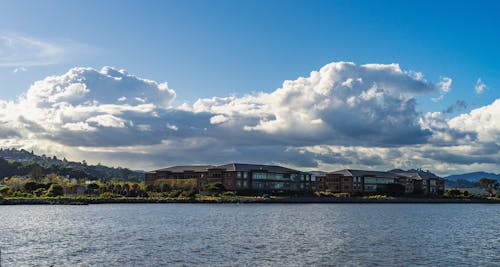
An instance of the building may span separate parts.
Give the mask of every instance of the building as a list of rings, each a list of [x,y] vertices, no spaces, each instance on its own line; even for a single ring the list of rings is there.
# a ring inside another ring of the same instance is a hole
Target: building
[[[444,179],[426,173],[418,172],[404,172],[398,173],[378,171],[346,169],[328,173],[325,176],[316,176],[316,187],[318,191],[328,191],[336,193],[363,194],[371,194],[375,193],[400,195],[405,194],[418,194],[429,195],[433,194],[440,195],[444,194]]]
[[[445,190],[445,181],[444,179],[433,174],[429,172],[417,171],[410,171],[406,172],[394,172],[398,175],[406,178],[413,183],[413,189],[412,193],[416,194],[431,195],[442,195]]]
[[[245,193],[308,193],[312,191],[312,187],[311,174],[292,169],[279,166],[236,163],[232,163],[218,166],[206,165],[175,166],[146,173],[145,181],[146,185],[152,184],[159,179],[173,179],[177,180],[184,179],[196,180],[195,189],[200,190],[207,184],[222,183],[227,190]]]

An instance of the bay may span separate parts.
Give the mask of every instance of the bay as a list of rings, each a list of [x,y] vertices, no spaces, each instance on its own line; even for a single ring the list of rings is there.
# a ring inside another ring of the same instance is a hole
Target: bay
[[[0,206],[0,245],[2,266],[348,266],[500,266],[500,205],[478,204],[243,204],[103,204],[83,206]]]

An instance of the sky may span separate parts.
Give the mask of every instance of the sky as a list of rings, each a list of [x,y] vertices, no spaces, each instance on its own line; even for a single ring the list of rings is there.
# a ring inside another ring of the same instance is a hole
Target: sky
[[[146,170],[178,164],[220,164],[233,161],[278,164],[305,170],[331,171],[343,168],[357,168],[383,170],[395,168],[424,168],[443,175],[475,171],[500,172],[500,104],[498,87],[500,83],[500,21],[497,17],[500,7],[497,1],[232,1],[2,1],[0,8],[0,146],[22,148],[76,160]]]

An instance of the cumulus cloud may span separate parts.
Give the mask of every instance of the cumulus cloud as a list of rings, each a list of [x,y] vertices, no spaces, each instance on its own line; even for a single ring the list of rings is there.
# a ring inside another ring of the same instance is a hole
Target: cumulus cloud
[[[175,98],[175,92],[165,83],[158,83],[154,81],[140,78],[110,67],[105,67],[100,70],[89,68],[73,68],[63,75],[55,76],[50,76],[33,84],[24,95],[14,102],[2,102],[0,106],[0,120],[4,120],[10,129],[17,129],[28,137],[50,140],[70,146],[108,146],[139,143],[158,143],[162,140],[149,135],[144,135],[144,124],[153,123],[165,125],[157,115],[157,108],[169,109],[171,101]]]
[[[349,62],[337,62],[326,65],[319,70],[311,72],[310,76],[284,82],[282,87],[271,93],[260,93],[239,98],[233,97],[200,99],[193,106],[193,112],[205,112],[218,114],[211,119],[212,124],[224,122],[227,127],[235,127],[266,136],[280,136],[280,141],[298,143],[314,142],[344,144],[388,145],[424,142],[429,133],[418,126],[415,97],[435,90],[435,85],[425,80],[422,75],[416,75],[412,72],[404,71],[396,64],[385,65],[371,64],[358,66]]]
[[[496,99],[492,104],[472,110],[469,114],[462,114],[448,121],[451,128],[464,132],[476,132],[478,140],[482,143],[499,144],[500,136],[500,99]]]
[[[477,94],[479,94],[483,93],[486,88],[487,90],[487,85],[483,82],[481,78],[478,78],[478,80],[476,82],[474,89]]]
[[[444,115],[463,108],[465,103],[459,102],[445,111],[422,114],[417,111],[417,96],[434,92],[449,92],[452,80],[448,77],[435,84],[426,80],[422,73],[403,70],[396,64],[376,64],[358,65],[348,62],[333,62],[305,77],[285,81],[281,87],[269,93],[258,93],[242,96],[202,98],[191,105],[171,106],[176,94],[167,84],[137,77],[122,70],[106,67],[99,70],[91,68],[74,68],[61,75],[48,77],[35,83],[17,101],[0,101],[0,146],[17,147],[79,159],[92,159],[109,164],[118,164],[134,168],[149,169],[173,164],[204,163],[216,164],[231,161],[283,164],[291,167],[316,168],[327,170],[343,167],[386,169],[396,167],[412,168],[436,165],[439,170],[458,168],[469,163],[491,169],[499,158],[498,150],[483,156],[487,149],[499,146],[498,106],[500,99],[490,105],[450,119]]]

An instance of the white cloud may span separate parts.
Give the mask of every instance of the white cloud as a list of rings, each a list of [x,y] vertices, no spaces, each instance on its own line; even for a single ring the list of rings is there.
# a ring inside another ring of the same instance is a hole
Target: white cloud
[[[174,131],[178,131],[178,127],[176,125],[167,123],[166,125],[166,129],[167,128]]]
[[[483,82],[481,78],[477,78],[479,79],[476,81],[475,87],[474,89],[477,94],[479,94],[483,93],[484,90],[487,89],[487,85]]]
[[[449,119],[444,113],[449,114],[466,103],[459,103],[448,111],[421,114],[416,109],[416,96],[437,91],[449,92],[452,79],[444,78],[437,84],[425,80],[422,73],[402,70],[397,64],[378,64],[358,65],[346,62],[334,62],[305,77],[285,81],[281,87],[269,93],[257,93],[240,97],[216,97],[199,99],[192,105],[170,106],[176,94],[167,84],[141,78],[111,67],[105,67],[100,70],[89,68],[73,68],[63,75],[51,76],[36,82],[16,101],[0,101],[0,146],[18,147],[81,160],[90,158],[108,164],[118,164],[134,168],[146,169],[175,164],[198,163],[220,163],[230,161],[241,161],[282,164],[293,166],[331,170],[342,167],[353,167],[382,169],[423,167],[445,173],[449,170],[468,170],[477,165],[491,171],[499,160],[499,100],[489,105]]]
[[[228,119],[226,116],[222,115],[216,115],[210,118],[210,123],[213,124],[220,124],[225,122],[229,120]]]
[[[437,83],[437,85],[440,91],[440,96],[435,98],[430,99],[434,102],[438,102],[442,100],[447,93],[451,90],[452,80],[451,78],[447,77],[442,77],[440,81],[440,82]]]
[[[437,84],[440,89],[440,91],[444,93],[448,93],[450,91],[452,83],[452,79],[448,77],[442,77],[440,82]]]
[[[385,65],[379,64],[357,65],[347,62],[337,62],[326,65],[319,70],[311,72],[310,76],[284,82],[282,87],[270,93],[259,93],[238,98],[234,97],[199,99],[193,106],[193,112],[206,112],[216,114],[211,123],[221,122],[248,131],[254,131],[265,135],[280,136],[282,141],[304,142],[349,143],[357,144],[369,139],[372,144],[388,144],[412,142],[422,142],[427,134],[417,124],[418,115],[414,108],[415,104],[414,96],[434,91],[434,85],[424,79],[421,74],[416,76],[411,72],[404,71],[396,64]]]
[[[27,68],[23,67],[17,67],[19,68],[14,68],[13,73],[24,72],[28,71],[27,70]]]
[[[492,104],[475,109],[467,114],[463,114],[449,120],[449,124],[451,128],[464,132],[473,132],[477,133],[478,142],[500,145],[500,99],[496,99]]]
[[[174,90],[168,88],[167,84],[140,78],[110,67],[105,67],[100,70],[89,68],[73,68],[63,75],[51,76],[36,82],[16,102],[4,102],[0,107],[0,121],[5,121],[5,124],[23,134],[25,138],[43,139],[71,146],[91,145],[100,146],[111,146],[128,143],[160,143],[162,138],[152,133],[144,134],[147,125],[155,122],[157,127],[165,122],[161,121],[156,112],[160,108],[168,109],[175,96]],[[82,137],[81,132],[87,133]]]
[[[47,65],[59,63],[71,56],[84,53],[90,49],[87,45],[81,44],[66,40],[51,41],[38,39],[33,37],[14,34],[0,34],[0,67],[15,67],[19,71],[23,71],[23,67]],[[14,73],[17,73],[16,69],[14,69]],[[73,53],[77,51],[79,53]]]

